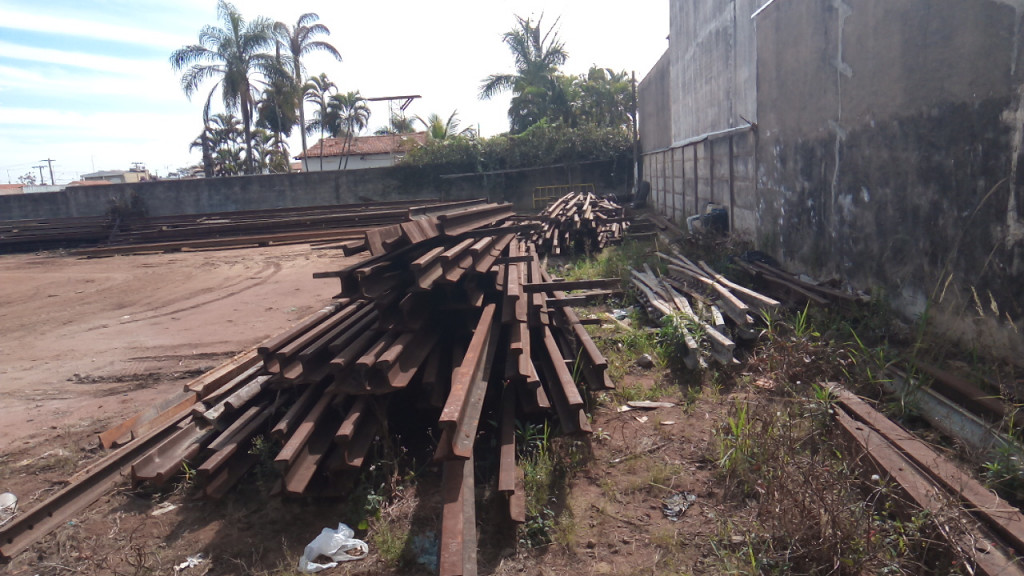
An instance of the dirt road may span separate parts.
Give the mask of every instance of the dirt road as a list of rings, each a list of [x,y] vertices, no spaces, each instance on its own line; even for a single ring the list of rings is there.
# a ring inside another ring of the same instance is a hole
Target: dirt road
[[[38,443],[68,427],[104,429],[180,389],[183,383],[227,358],[283,330],[326,303],[338,289],[337,281],[312,279],[313,272],[340,268],[341,257],[334,251],[313,251],[306,245],[267,248],[81,259],[53,253],[0,256],[0,444],[14,450]]]

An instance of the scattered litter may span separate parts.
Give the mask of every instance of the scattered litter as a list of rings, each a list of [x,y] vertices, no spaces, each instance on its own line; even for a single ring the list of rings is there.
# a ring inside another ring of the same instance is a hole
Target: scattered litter
[[[671,497],[663,501],[662,513],[671,521],[678,521],[680,518],[697,499],[697,495],[687,492],[678,492]]]
[[[194,556],[188,556],[184,562],[174,566],[174,574],[178,575],[181,571],[198,566],[206,560],[201,553]]]
[[[770,391],[774,390],[776,386],[774,382],[766,379],[759,378],[754,380],[753,384],[758,387],[766,390]]]
[[[162,515],[175,509],[179,506],[169,502],[165,502],[158,507],[150,514],[153,516],[157,516]]]
[[[314,573],[337,566],[339,562],[363,559],[368,555],[368,545],[363,541],[353,538],[355,532],[344,523],[339,523],[338,529],[325,528],[304,550],[303,554],[298,563],[298,570],[303,573]],[[320,564],[313,561],[321,556],[327,556],[333,561],[327,564]],[[357,555],[351,555],[347,552],[357,551]]]
[[[17,506],[18,500],[15,494],[7,492],[0,495],[0,526],[2,526],[11,520],[15,515],[17,511]]]
[[[666,426],[674,425],[676,422],[672,420],[667,420],[659,422],[661,425]]]
[[[631,315],[634,311],[634,307],[630,307],[625,309],[612,309],[611,316],[617,320],[621,320],[625,319]]]
[[[634,417],[638,422],[642,423],[646,423],[648,421],[648,417],[644,416],[636,416]]]
[[[654,361],[652,357],[648,354],[643,354],[636,360],[636,364],[640,367],[645,369],[649,369],[654,367]]]
[[[674,407],[676,404],[669,402],[641,401],[630,401],[626,403],[630,408],[639,409],[646,409],[669,408]]]

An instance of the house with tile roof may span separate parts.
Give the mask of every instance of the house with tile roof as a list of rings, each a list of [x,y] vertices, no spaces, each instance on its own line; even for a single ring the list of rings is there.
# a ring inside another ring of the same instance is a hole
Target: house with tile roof
[[[20,194],[24,193],[24,184],[0,184],[0,195]]]
[[[305,154],[300,154],[295,158],[302,161],[302,172],[329,171],[344,169],[350,170],[393,166],[412,148],[424,145],[428,139],[426,131],[406,134],[354,137],[347,147],[345,138],[325,138],[308,148]],[[346,157],[348,161],[346,167],[345,163]]]

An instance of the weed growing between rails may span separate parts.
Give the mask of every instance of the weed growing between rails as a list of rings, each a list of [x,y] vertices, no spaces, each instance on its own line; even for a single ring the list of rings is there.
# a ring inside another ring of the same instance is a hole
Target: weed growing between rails
[[[705,567],[738,574],[964,574],[961,558],[943,542],[939,524],[901,499],[892,487],[881,484],[833,437],[830,418],[821,418],[832,408],[826,392],[814,400],[760,396],[738,397],[726,423],[718,431],[710,458],[715,460],[724,489],[736,508],[720,519],[719,535],[711,542],[712,553],[705,561]]]

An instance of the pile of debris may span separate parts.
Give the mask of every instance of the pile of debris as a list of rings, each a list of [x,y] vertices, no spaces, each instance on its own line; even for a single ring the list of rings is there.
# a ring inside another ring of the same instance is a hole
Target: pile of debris
[[[573,192],[560,198],[542,211],[538,216],[541,226],[530,238],[542,254],[560,255],[569,253],[586,254],[598,251],[609,245],[620,242],[628,229],[629,223],[625,215],[625,209],[611,200],[599,198],[591,193]]]
[[[271,459],[281,478],[271,492],[289,495],[318,494],[364,466],[376,438],[385,438],[397,423],[421,422],[438,441],[434,458],[443,464],[442,574],[463,574],[476,569],[470,554],[475,547],[474,457],[488,447],[476,445],[477,433],[491,421],[497,422],[498,491],[506,497],[510,519],[525,522],[524,472],[516,464],[515,421],[536,416],[556,419],[564,434],[590,433],[584,402],[570,366],[581,381],[594,390],[610,387],[605,361],[572,308],[565,305],[567,283],[553,281],[542,267],[535,244],[526,239],[533,226],[513,223],[510,205],[475,203],[463,206],[426,208],[404,223],[368,231],[362,239],[369,257],[343,269],[316,275],[340,280],[341,291],[331,304],[292,328],[188,384],[183,392],[100,436],[104,447],[122,446],[77,476],[60,493],[14,521],[0,533],[0,554],[8,559],[111,489],[125,469],[135,482],[162,486],[180,474],[186,462],[195,473],[196,486],[208,497],[222,497],[261,459],[249,450],[258,435],[275,448]],[[590,286],[607,286],[620,280],[589,281]]]

